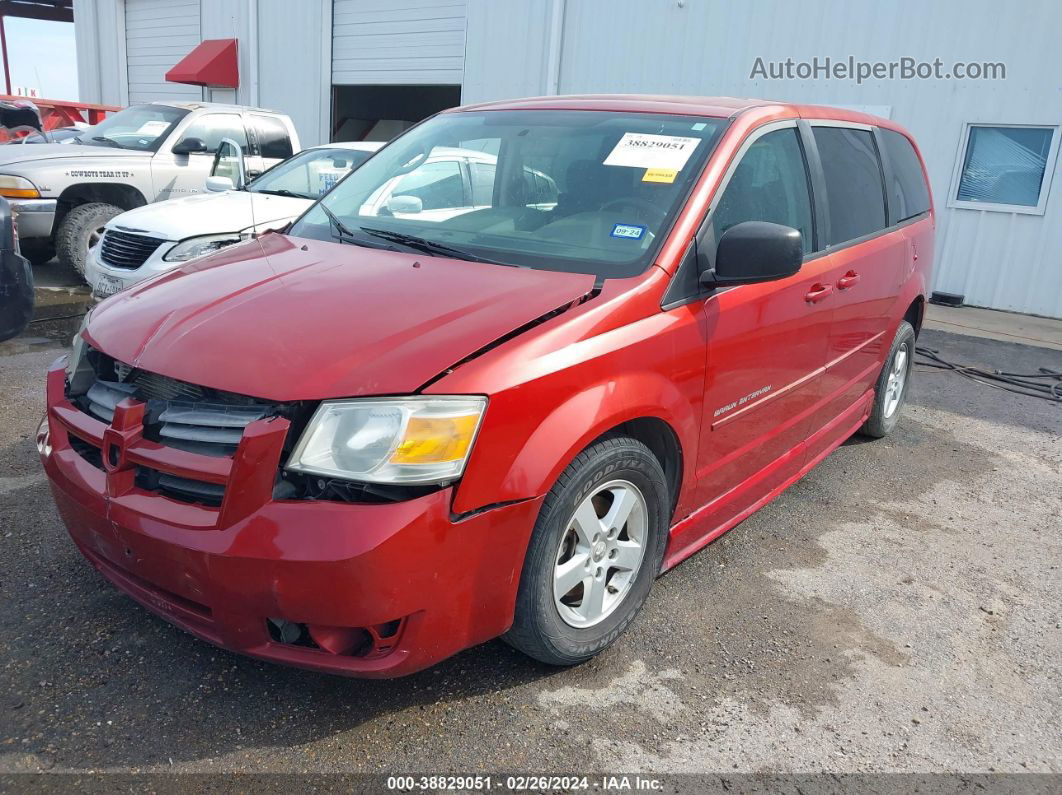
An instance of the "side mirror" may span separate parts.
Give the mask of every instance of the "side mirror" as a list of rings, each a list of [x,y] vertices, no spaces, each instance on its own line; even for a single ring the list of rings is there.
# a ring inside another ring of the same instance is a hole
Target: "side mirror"
[[[399,196],[392,196],[387,202],[387,209],[392,213],[416,214],[422,212],[423,208],[423,202],[419,197],[410,195],[401,195]]]
[[[171,150],[173,154],[180,155],[187,155],[193,153],[203,153],[207,152],[207,147],[205,143],[201,138],[193,137],[188,137],[181,140],[174,145]]]
[[[700,277],[701,283],[707,286],[726,286],[764,282],[786,278],[799,272],[803,259],[802,236],[798,230],[787,226],[761,221],[748,221],[737,224],[726,231],[719,240],[716,252],[714,268],[704,271]]]
[[[205,188],[207,192],[221,192],[235,190],[235,186],[232,179],[226,176],[219,176],[214,175],[206,177]]]

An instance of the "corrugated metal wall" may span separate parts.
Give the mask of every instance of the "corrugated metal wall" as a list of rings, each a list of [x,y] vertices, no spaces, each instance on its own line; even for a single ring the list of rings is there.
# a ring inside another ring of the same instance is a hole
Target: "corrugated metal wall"
[[[462,83],[465,40],[466,9],[464,0],[335,0],[333,10],[332,84],[458,84]]]
[[[568,0],[563,4],[559,92],[634,92],[745,96],[848,106],[889,106],[892,118],[913,131],[927,161],[939,215],[935,289],[964,294],[968,303],[1062,318],[1062,197],[1050,197],[1044,216],[948,208],[964,122],[1062,125],[1062,67],[1057,57],[1057,32],[1062,25],[1062,5],[1052,0],[1028,0],[1013,14],[990,0],[872,3],[826,0],[814,3],[759,2],[735,3],[712,0]],[[548,92],[549,17],[554,0],[470,0],[464,102]],[[857,82],[824,79],[767,81],[749,77],[757,55],[770,60],[811,60],[814,56],[842,59],[850,55],[866,61],[889,61],[905,55],[928,61],[939,56],[948,68],[955,61],[1005,61],[1006,81],[889,80]],[[1054,192],[1062,191],[1059,164],[1055,164]]]
[[[199,0],[125,0],[125,42],[128,83],[128,103],[135,103],[163,99],[202,99],[201,87],[166,82],[164,74],[200,42],[200,15]]]
[[[331,46],[330,37],[331,4],[323,2],[302,3],[298,14],[290,14],[290,0],[258,0],[257,103],[264,107],[283,110],[291,116],[304,147],[329,141]]]

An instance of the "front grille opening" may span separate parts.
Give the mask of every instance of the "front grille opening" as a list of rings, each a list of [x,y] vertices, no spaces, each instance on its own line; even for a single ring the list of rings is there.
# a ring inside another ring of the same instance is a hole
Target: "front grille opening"
[[[210,507],[220,507],[224,498],[225,487],[221,485],[180,477],[142,466],[137,468],[135,479],[135,485],[143,490],[155,492],[179,501],[204,505]]]
[[[85,460],[97,469],[103,470],[103,465],[101,451],[98,447],[78,437],[71,433],[68,437],[71,448]]]
[[[382,624],[366,627],[334,627],[292,622],[282,618],[268,618],[266,622],[270,638],[275,642],[286,645],[318,650],[332,655],[368,658],[382,657],[394,650],[397,645],[406,619],[396,619]]]
[[[161,245],[167,242],[163,239],[144,235],[110,230],[106,230],[103,236],[100,249],[100,257],[103,263],[113,267],[132,270],[139,268]]]
[[[67,397],[81,410],[105,423],[112,422],[116,407],[124,398],[134,398],[145,403],[143,436],[150,441],[194,453],[220,457],[231,457],[235,452],[248,425],[256,420],[276,416],[300,419],[311,410],[299,403],[276,403],[189,383],[130,366],[91,348],[87,356],[91,369],[87,374],[89,383],[69,384]]]

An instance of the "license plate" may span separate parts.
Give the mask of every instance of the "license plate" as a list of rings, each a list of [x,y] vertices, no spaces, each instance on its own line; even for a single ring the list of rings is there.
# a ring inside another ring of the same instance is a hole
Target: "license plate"
[[[111,276],[105,275],[101,275],[93,291],[93,295],[98,298],[105,298],[115,294],[123,289],[124,285],[121,280]]]

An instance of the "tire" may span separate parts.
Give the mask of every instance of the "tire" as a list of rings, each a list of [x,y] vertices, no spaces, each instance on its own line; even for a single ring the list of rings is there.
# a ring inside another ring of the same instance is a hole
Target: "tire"
[[[56,251],[60,261],[83,276],[85,271],[85,261],[88,250],[102,232],[103,226],[110,220],[124,211],[121,207],[102,202],[92,202],[74,207],[64,217],[55,233]]]
[[[55,248],[50,240],[42,239],[32,239],[29,241],[20,241],[20,252],[32,265],[37,266],[45,265],[55,257]]]
[[[520,582],[513,625],[502,639],[534,659],[553,665],[566,666],[584,662],[610,646],[635,618],[660,570],[667,538],[670,500],[663,469],[649,448],[637,440],[621,436],[605,437],[580,453],[561,475],[545,499],[530,540]],[[555,571],[565,564],[578,582],[567,594],[555,595]],[[623,526],[609,529],[600,520],[630,504]],[[589,527],[602,532],[594,536],[578,531]],[[640,544],[641,550],[637,563],[633,562]],[[600,602],[600,612],[592,607]]]
[[[901,411],[906,400],[912,374],[915,350],[916,334],[911,324],[906,321],[901,321],[878,379],[875,388],[875,397],[869,417],[861,428],[859,433],[872,438],[881,438],[889,434],[897,425]],[[902,370],[902,380],[897,395],[891,387]],[[899,372],[897,369],[899,356],[904,356]]]

